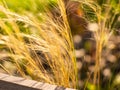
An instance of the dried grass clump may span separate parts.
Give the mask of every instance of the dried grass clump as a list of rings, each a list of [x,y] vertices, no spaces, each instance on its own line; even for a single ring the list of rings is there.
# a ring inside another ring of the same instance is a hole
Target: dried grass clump
[[[66,13],[63,2],[60,0],[58,0],[58,4],[61,15],[61,17],[63,21],[61,22],[52,16],[50,12],[46,10],[47,13],[42,13],[41,16],[42,20],[39,20],[36,16],[29,12],[28,15],[24,16],[12,12],[7,8],[6,8],[1,5],[0,6],[0,13],[4,16],[0,18],[0,47],[0,54],[1,52],[0,61],[0,65],[6,72],[10,74],[15,74],[10,71],[9,69],[4,66],[4,62],[9,62],[17,68],[15,72],[16,72],[16,74],[26,78],[28,76],[29,76],[33,79],[39,81],[47,82],[53,84],[61,85],[65,87],[69,87],[76,88],[77,84],[77,76],[76,61],[74,52],[74,48],[71,36],[71,32],[67,21],[66,14]]]

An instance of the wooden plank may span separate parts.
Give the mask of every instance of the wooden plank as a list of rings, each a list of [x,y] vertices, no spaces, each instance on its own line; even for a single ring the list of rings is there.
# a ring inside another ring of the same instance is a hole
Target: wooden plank
[[[1,73],[0,74],[0,79],[4,78],[9,76],[9,75]]]
[[[76,90],[74,89],[68,88],[60,87],[56,85],[52,85],[47,83],[39,82],[32,80],[28,80],[20,77],[10,76],[6,74],[0,73],[0,90]]]
[[[56,90],[54,89],[58,86],[54,85],[51,85],[47,83],[43,83],[39,82],[34,85],[32,86],[38,89],[51,90]]]
[[[31,88],[33,87],[28,87],[17,84],[9,82],[3,81],[1,79],[0,84],[0,90],[39,90],[41,89]]]
[[[12,76],[6,76],[8,77],[0,78],[0,80],[1,80],[9,82],[11,82],[15,83],[20,82],[26,79],[22,78],[20,78]]]

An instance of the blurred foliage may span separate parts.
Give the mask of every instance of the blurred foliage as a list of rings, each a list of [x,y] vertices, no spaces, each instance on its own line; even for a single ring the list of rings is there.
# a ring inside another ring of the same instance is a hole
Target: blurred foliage
[[[22,13],[28,11],[26,12],[32,11],[32,13],[37,13],[44,12],[46,6],[47,7],[48,7],[50,3],[50,5],[52,5],[56,3],[56,0],[16,0],[18,1],[14,0],[10,1],[12,0],[1,0],[0,3],[1,3],[6,6],[13,11],[17,12],[18,13]]]
[[[87,90],[96,90],[97,89],[96,86],[90,83],[88,83],[87,86]]]

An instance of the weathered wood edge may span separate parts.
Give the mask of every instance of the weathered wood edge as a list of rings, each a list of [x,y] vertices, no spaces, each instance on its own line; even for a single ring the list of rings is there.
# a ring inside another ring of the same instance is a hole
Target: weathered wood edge
[[[66,88],[55,85],[52,85],[47,83],[39,82],[32,80],[25,79],[20,77],[11,76],[6,74],[0,73],[0,90],[75,90],[77,89]]]

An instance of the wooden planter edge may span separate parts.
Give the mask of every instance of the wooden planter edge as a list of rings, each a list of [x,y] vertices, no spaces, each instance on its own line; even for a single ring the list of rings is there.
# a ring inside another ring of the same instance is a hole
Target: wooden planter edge
[[[12,76],[6,74],[0,73],[0,90],[75,90],[77,89],[66,88],[55,85],[52,85],[47,83],[39,82],[32,80],[25,79],[20,77]]]

